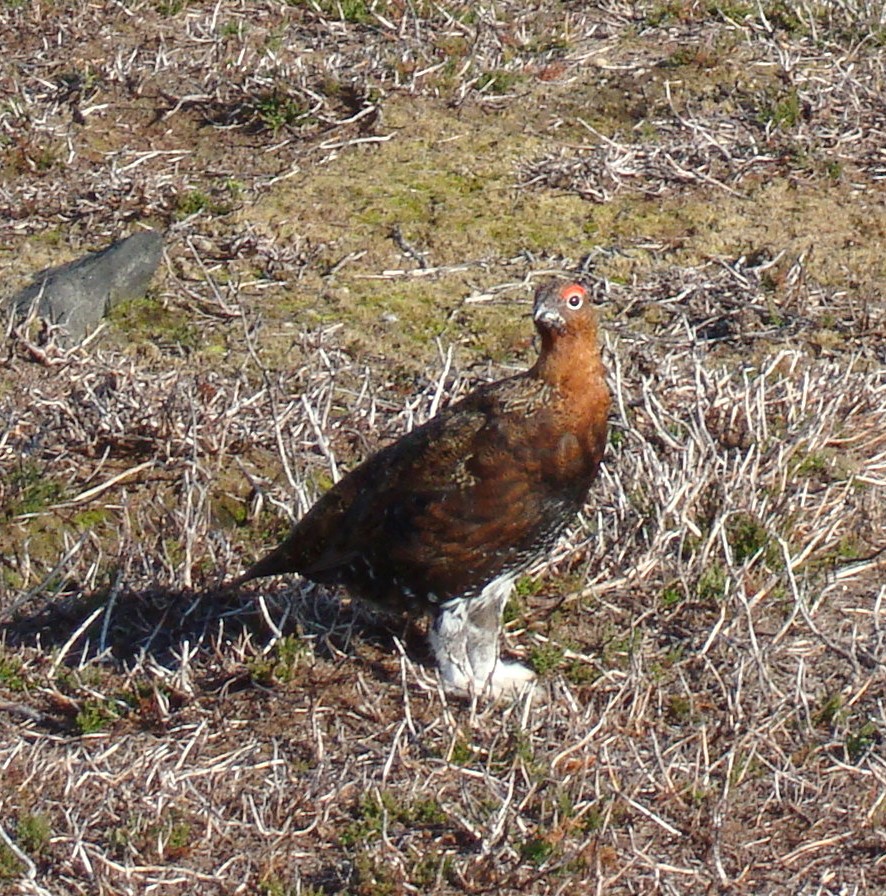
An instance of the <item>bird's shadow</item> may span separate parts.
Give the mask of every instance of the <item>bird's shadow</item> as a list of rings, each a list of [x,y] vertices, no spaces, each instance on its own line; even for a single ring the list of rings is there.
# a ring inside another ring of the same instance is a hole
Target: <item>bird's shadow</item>
[[[186,656],[204,670],[203,685],[209,691],[243,685],[250,677],[242,672],[250,657],[260,657],[281,637],[296,637],[312,644],[315,658],[358,661],[358,645],[368,644],[393,653],[396,636],[407,639],[410,653],[421,652],[414,628],[403,632],[402,621],[376,613],[358,601],[341,601],[336,591],[300,581],[292,583],[234,590],[212,586],[198,590],[154,588],[140,590],[108,589],[88,594],[79,593],[43,601],[39,607],[20,606],[12,613],[0,614],[0,643],[12,648],[30,647],[40,650],[61,667],[78,668],[91,661],[111,663],[127,671],[153,660],[152,664],[174,672]],[[220,650],[233,662],[212,662]],[[371,663],[373,676],[385,677],[385,672]]]

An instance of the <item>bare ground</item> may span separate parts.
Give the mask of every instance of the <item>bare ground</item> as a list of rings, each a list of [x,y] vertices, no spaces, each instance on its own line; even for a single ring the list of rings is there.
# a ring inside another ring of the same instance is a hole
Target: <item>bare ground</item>
[[[35,272],[147,225],[165,231],[168,251],[154,296],[121,309],[89,345],[65,353],[37,333],[8,331],[0,384],[0,893],[206,893],[323,894],[488,893],[681,893],[874,894],[886,891],[886,711],[884,622],[886,522],[886,14],[883,3],[653,3],[173,2],[5,2],[0,5],[0,257],[9,293]],[[527,299],[534,281],[549,271],[578,271],[594,282],[605,323],[606,357],[616,400],[606,466],[569,538],[520,587],[508,614],[508,649],[535,665],[543,680],[531,702],[472,706],[445,697],[428,664],[420,625],[376,617],[344,596],[292,580],[221,598],[216,586],[270,545],[341,471],[473,385],[531,361]]]

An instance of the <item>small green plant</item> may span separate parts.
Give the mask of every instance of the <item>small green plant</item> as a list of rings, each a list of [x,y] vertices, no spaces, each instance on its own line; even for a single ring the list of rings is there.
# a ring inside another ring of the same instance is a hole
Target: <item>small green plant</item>
[[[843,165],[838,160],[832,159],[825,164],[825,173],[828,178],[834,181],[838,181],[842,179],[843,173]]]
[[[684,4],[679,2],[665,2],[653,4],[646,14],[645,19],[646,24],[651,27],[658,27],[682,18],[684,11]]]
[[[305,0],[285,0],[288,5],[296,7],[306,7],[318,10],[325,15],[343,22],[354,24],[366,24],[373,20],[373,13],[379,4],[378,0],[314,0],[310,3]]]
[[[427,827],[432,826],[440,826],[448,823],[449,817],[435,798],[430,797],[428,798],[416,800],[411,806],[409,810],[410,817],[416,824]]]
[[[524,615],[526,606],[523,596],[517,588],[514,588],[505,605],[502,615],[502,619],[504,626],[515,621]],[[522,579],[517,582],[518,586],[524,580]]]
[[[537,756],[535,746],[530,736],[524,730],[515,730],[502,745],[500,750],[493,751],[490,755],[490,765],[501,770],[510,768],[516,763],[521,764],[525,772],[531,777],[540,780],[549,772],[549,768],[545,763],[543,758]]]
[[[327,3],[334,11],[338,11],[343,21],[349,22],[355,24],[364,24],[370,21],[372,17],[372,11],[375,4],[364,0],[337,0],[333,3]]]
[[[561,647],[549,642],[533,648],[530,655],[530,662],[533,669],[540,675],[544,675],[549,674],[556,670],[563,660],[564,652]]]
[[[295,679],[298,668],[310,653],[307,643],[297,635],[291,635],[280,638],[275,644],[270,654],[254,656],[246,665],[252,678],[259,683],[268,686],[278,683],[289,683]]]
[[[17,657],[4,655],[0,651],[0,683],[10,690],[15,691],[24,691],[25,681],[23,674],[23,664]]]
[[[192,832],[191,824],[184,820],[178,819],[171,822],[168,832],[165,845],[165,854],[171,857],[180,857],[188,851]]]
[[[74,723],[76,728],[81,735],[85,735],[101,731],[117,720],[119,716],[114,703],[109,700],[89,699],[82,705],[75,718]]]
[[[713,65],[710,52],[698,46],[692,46],[688,45],[679,48],[675,51],[661,63],[662,67],[669,68],[677,68],[694,65],[701,67],[710,67]]]
[[[727,539],[730,545],[735,563],[742,563],[762,551],[765,553],[770,544],[770,537],[765,527],[757,518],[750,514],[740,513],[730,518],[726,526]]]
[[[109,512],[103,509],[91,509],[82,511],[74,515],[72,522],[75,528],[80,532],[94,530],[97,528],[109,518]]]
[[[382,793],[378,799],[372,794],[365,795],[355,812],[355,816],[351,822],[344,827],[339,836],[339,842],[346,847],[362,844],[379,836],[382,829],[385,812],[388,808],[387,804],[391,799],[388,794]]]
[[[225,188],[233,200],[237,200],[241,198],[245,189],[245,184],[241,181],[234,178],[228,178],[225,182]]]
[[[852,762],[859,762],[874,747],[878,739],[878,733],[876,723],[867,720],[857,731],[847,734],[845,745],[847,755]]]
[[[56,149],[50,146],[35,146],[34,150],[30,155],[30,160],[38,172],[47,172],[55,166],[59,159]]]
[[[163,16],[171,17],[177,14],[183,10],[187,4],[187,0],[160,0],[156,5],[157,12]]]
[[[255,109],[257,117],[263,126],[274,132],[278,131],[285,127],[307,122],[309,118],[309,110],[293,98],[275,91],[261,98],[256,104]]]
[[[582,830],[587,834],[595,834],[603,828],[605,817],[605,811],[596,805],[585,811],[582,817]]]
[[[8,475],[8,482],[13,500],[7,505],[6,512],[8,516],[16,516],[40,512],[59,500],[64,491],[62,485],[47,475],[46,468],[34,461],[26,461]]]
[[[49,843],[52,831],[48,820],[44,815],[26,813],[19,818],[16,831],[16,839],[26,853],[30,855],[39,855],[44,852]]]
[[[44,815],[26,813],[19,817],[15,830],[15,838],[18,844],[26,854],[37,856],[44,852],[49,843],[51,835],[51,827]],[[0,843],[0,881],[18,877],[23,871],[22,863],[13,851],[5,843]]]
[[[711,19],[718,21],[724,19],[739,22],[754,12],[756,8],[753,4],[740,2],[736,0],[713,0],[703,4],[691,2],[687,0],[667,0],[667,2],[656,3],[651,6],[645,16],[646,25],[657,27],[677,22],[690,22]]]
[[[457,739],[452,748],[449,760],[452,764],[462,766],[470,764],[473,760],[475,756],[475,751],[467,741],[460,738]]]
[[[697,595],[700,600],[718,602],[724,597],[727,578],[724,568],[717,563],[713,563],[706,569],[699,578],[696,588]]]
[[[640,627],[636,626],[628,629],[621,628],[613,629],[611,633],[607,635],[604,641],[602,659],[604,665],[624,666],[642,643],[644,635]]]
[[[729,775],[730,786],[737,786],[746,779],[757,779],[763,775],[765,767],[758,757],[753,753],[739,753]]]
[[[800,100],[796,89],[792,88],[789,91],[773,99],[760,113],[760,122],[765,125],[770,124],[784,128],[791,128],[800,122],[802,111]]]
[[[418,861],[413,867],[410,874],[410,880],[414,887],[418,887],[420,892],[430,892],[435,886],[439,880],[448,878],[452,872],[453,862],[452,858],[435,851],[431,851],[422,855]]]
[[[164,308],[152,299],[146,298],[123,303],[111,312],[111,318],[133,342],[150,343],[163,350],[181,355],[198,349],[206,351],[208,336],[184,311],[176,308]],[[179,539],[165,539],[164,547],[181,559],[182,551]]]
[[[566,664],[563,670],[563,674],[567,681],[575,685],[589,684],[597,680],[600,675],[599,671],[593,666],[587,662],[577,659],[571,659]]]
[[[128,855],[132,849],[132,833],[127,827],[119,826],[111,829],[107,838],[108,845],[113,856],[121,859]]]
[[[13,879],[19,876],[23,870],[22,864],[13,851],[3,843],[0,843],[0,881]]]
[[[282,881],[275,875],[261,881],[259,884],[259,893],[263,896],[292,896],[294,889]]]
[[[763,9],[770,24],[776,28],[780,28],[792,35],[801,36],[808,34],[808,29],[797,14],[796,4],[781,0],[762,4]]]
[[[305,658],[309,656],[309,649],[307,644],[301,637],[290,635],[280,639],[275,646],[277,660],[276,675],[282,681],[291,681],[297,668]]]
[[[326,891],[314,887],[303,883],[298,887],[291,885],[280,879],[277,875],[274,874],[262,880],[259,884],[259,891],[262,896],[325,896]]]
[[[723,0],[723,2],[718,2],[715,1],[706,3],[706,10],[708,14],[715,18],[724,18],[731,21],[740,22],[746,17],[754,12],[755,8],[754,4],[749,3],[737,2],[737,0]]]
[[[667,702],[667,716],[670,721],[676,724],[683,724],[691,721],[692,711],[692,704],[690,699],[685,695],[672,695]]]
[[[807,478],[816,479],[825,481],[829,478],[828,474],[830,466],[830,460],[825,454],[818,452],[810,452],[804,456],[797,464],[795,468],[795,475]]]
[[[843,703],[843,699],[839,693],[832,693],[826,699],[819,709],[813,715],[813,720],[815,724],[822,726],[833,726],[840,718],[842,711]]]
[[[477,81],[476,88],[479,92],[496,95],[502,95],[511,92],[523,77],[519,73],[506,70],[493,70],[480,75]]]
[[[212,201],[208,194],[198,189],[188,191],[177,198],[176,215],[177,219],[181,220],[204,211],[210,211],[212,207]]]
[[[447,823],[448,816],[437,801],[432,798],[422,799],[414,801],[401,801],[397,795],[389,791],[367,794],[356,808],[353,819],[342,831],[339,838],[342,845],[347,847],[362,844],[379,836],[385,825],[400,825],[408,827],[439,827]]]
[[[537,836],[525,841],[520,845],[519,849],[521,857],[526,861],[536,866],[540,866],[550,857],[553,852],[554,848],[551,842],[547,839],[541,836]]]
[[[669,584],[662,589],[661,596],[661,602],[667,608],[671,608],[681,603],[685,597],[685,593],[681,584],[675,581]]]
[[[538,593],[540,584],[539,580],[530,576],[521,576],[516,582],[513,590],[513,594],[520,598],[525,598],[533,596]]]
[[[360,850],[353,860],[353,868],[355,889],[351,891],[362,896],[393,896],[403,891],[398,888],[398,883],[393,876],[393,865],[377,858],[364,850]]]

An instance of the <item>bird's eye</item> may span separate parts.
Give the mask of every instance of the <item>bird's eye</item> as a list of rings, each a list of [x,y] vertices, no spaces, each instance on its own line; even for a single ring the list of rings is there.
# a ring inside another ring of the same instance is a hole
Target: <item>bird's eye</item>
[[[584,289],[580,286],[576,284],[569,287],[564,291],[563,296],[569,308],[575,310],[581,308],[586,294]]]

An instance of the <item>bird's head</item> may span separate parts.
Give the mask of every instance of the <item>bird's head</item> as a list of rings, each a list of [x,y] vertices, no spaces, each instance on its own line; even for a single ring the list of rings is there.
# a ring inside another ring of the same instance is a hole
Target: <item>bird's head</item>
[[[535,293],[533,316],[535,325],[543,337],[560,337],[568,334],[573,335],[593,334],[596,330],[596,317],[588,290],[578,282],[565,283],[553,281],[542,284]]]
[[[533,319],[541,338],[539,355],[529,374],[541,379],[562,395],[571,395],[570,401],[589,402],[598,409],[607,409],[609,401],[599,343],[597,312],[589,290],[579,282],[548,281],[537,289],[534,302]]]

